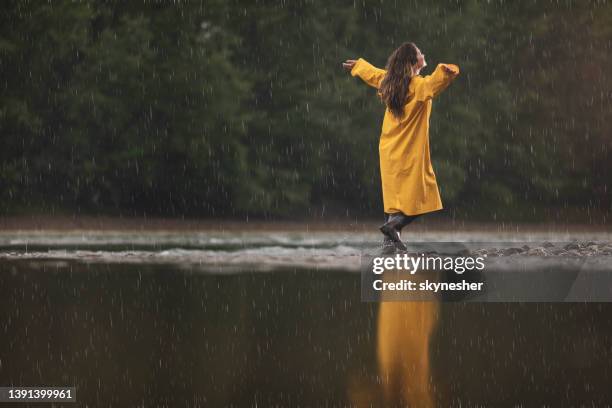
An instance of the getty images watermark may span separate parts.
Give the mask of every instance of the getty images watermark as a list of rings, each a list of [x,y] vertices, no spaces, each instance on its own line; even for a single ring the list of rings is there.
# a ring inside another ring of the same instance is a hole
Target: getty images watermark
[[[612,302],[612,250],[599,252],[570,250],[576,246],[580,249],[580,245],[570,242],[551,242],[550,243],[514,242],[447,242],[411,243],[408,251],[401,251],[391,254],[384,254],[381,248],[374,243],[364,246],[361,257],[361,301],[373,302],[380,301],[448,301],[489,302]]]
[[[474,257],[470,256],[447,256],[419,254],[398,253],[390,256],[374,256],[371,261],[371,271],[374,276],[371,282],[371,289],[378,292],[385,291],[401,291],[437,293],[444,291],[479,291],[483,289],[484,282],[474,282],[464,278],[460,282],[448,281],[440,281],[440,272],[452,272],[459,275],[472,271],[484,271],[486,255]],[[415,276],[418,272],[429,273],[427,277]]]

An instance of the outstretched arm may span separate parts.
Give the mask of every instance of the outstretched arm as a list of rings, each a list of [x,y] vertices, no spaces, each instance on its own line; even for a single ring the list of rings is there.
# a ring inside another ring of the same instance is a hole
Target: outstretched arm
[[[441,93],[445,89],[449,86],[452,81],[459,75],[459,67],[454,64],[438,64],[433,73],[424,77],[424,83],[427,88],[427,93],[434,97]]]
[[[357,59],[359,60],[347,60],[343,65],[345,69],[350,70],[350,72],[353,77],[358,76],[366,83],[371,86],[378,89],[380,85],[386,74],[385,70],[378,68],[372,65],[362,58]]]

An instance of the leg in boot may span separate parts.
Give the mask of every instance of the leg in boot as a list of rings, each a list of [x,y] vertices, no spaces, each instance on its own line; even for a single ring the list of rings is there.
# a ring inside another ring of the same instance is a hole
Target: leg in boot
[[[400,226],[406,222],[405,215],[400,212],[391,214],[388,221],[379,228],[381,232],[391,240],[395,245],[397,249],[403,250],[407,250],[406,246],[402,243],[400,235]]]
[[[406,226],[413,222],[414,220],[420,216],[420,214],[418,215],[411,215],[409,216],[402,214],[403,218],[401,222],[398,224],[398,228],[401,233],[401,229]]]
[[[413,222],[420,215],[411,215],[409,216],[402,214],[402,218],[398,223],[396,227],[398,231],[399,236],[401,241],[401,233],[402,229]],[[401,243],[405,246],[405,244]]]
[[[382,254],[385,255],[391,254],[395,252],[395,245],[394,243],[388,236],[384,235],[383,238],[382,247],[381,245],[382,250]],[[385,223],[387,223],[389,219],[390,214],[389,214],[385,212],[384,215],[384,219]]]

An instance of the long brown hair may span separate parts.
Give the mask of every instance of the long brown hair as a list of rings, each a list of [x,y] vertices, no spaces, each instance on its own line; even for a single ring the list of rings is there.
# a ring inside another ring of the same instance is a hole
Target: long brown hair
[[[381,83],[378,93],[380,98],[396,118],[400,119],[403,114],[403,109],[408,97],[408,90],[412,75],[411,66],[417,64],[417,48],[415,44],[411,42],[403,42],[389,57],[386,66],[387,73]]]

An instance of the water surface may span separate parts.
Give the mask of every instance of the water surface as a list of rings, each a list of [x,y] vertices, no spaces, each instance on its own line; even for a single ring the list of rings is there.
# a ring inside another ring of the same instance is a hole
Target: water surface
[[[2,252],[14,254],[0,259],[0,281],[3,339],[0,349],[0,384],[5,385],[76,385],[78,406],[389,406],[416,401],[444,406],[535,404],[565,406],[612,401],[610,383],[612,364],[612,304],[608,303],[388,303],[363,303],[360,299],[360,276],[352,267],[337,266],[325,259],[336,256],[345,260],[357,255],[368,239],[353,236],[339,242],[332,237],[305,235],[199,237],[173,235],[170,239],[137,235],[86,235],[79,244],[79,234],[52,235],[4,237]],[[238,262],[224,268],[202,267],[189,251],[213,251],[226,260],[229,252],[244,257],[249,249],[253,268]],[[122,262],[122,254],[141,250],[159,259],[166,250],[177,256],[149,262],[140,254],[135,262]],[[295,251],[300,251],[309,261],[260,267]],[[59,251],[71,256],[43,256],[50,251]],[[326,262],[323,268],[317,266],[317,255]],[[101,254],[97,260],[86,258],[96,253]],[[232,241],[213,241],[224,237]]]

